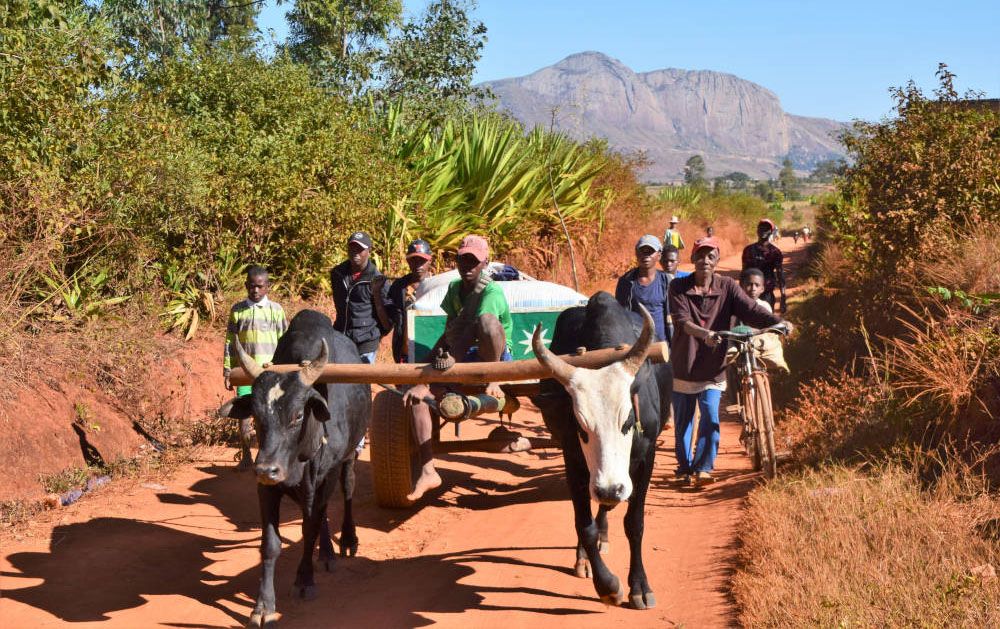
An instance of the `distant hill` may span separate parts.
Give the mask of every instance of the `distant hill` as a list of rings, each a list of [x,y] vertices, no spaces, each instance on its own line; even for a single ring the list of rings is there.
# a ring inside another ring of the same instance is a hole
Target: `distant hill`
[[[818,161],[845,156],[834,135],[847,125],[828,119],[797,116],[785,113],[777,96],[766,88],[733,75],[719,72],[664,69],[638,74],[619,61],[598,52],[582,52],[526,76],[483,83],[499,98],[499,107],[530,126],[551,124],[552,109],[556,107],[556,128],[582,139],[596,135],[607,138],[612,146],[626,150],[644,150],[654,163],[642,176],[647,181],[680,181],[685,161],[693,154],[703,154],[709,176],[741,171],[757,178],[776,176],[786,155],[799,170],[808,170]]]

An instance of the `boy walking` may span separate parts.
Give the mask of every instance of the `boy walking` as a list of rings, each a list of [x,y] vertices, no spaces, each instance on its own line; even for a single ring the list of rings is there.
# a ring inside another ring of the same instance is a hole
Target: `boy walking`
[[[245,351],[261,365],[271,362],[279,339],[289,327],[283,307],[267,298],[270,286],[267,269],[255,264],[248,268],[245,286],[248,298],[233,305],[230,311],[224,348],[223,371],[226,390],[231,390],[230,373],[237,361],[234,340],[238,338]],[[252,419],[243,419],[240,426],[241,440],[240,470],[249,469],[250,463],[249,443],[252,432]],[[239,386],[236,395],[248,395],[251,391],[251,386]]]

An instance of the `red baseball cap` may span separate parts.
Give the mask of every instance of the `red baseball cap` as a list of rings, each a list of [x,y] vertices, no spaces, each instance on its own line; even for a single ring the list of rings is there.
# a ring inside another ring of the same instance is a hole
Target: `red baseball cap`
[[[768,225],[772,231],[776,230],[777,228],[774,222],[766,218],[762,218],[758,224],[758,229],[762,225]]]
[[[474,235],[464,237],[457,252],[458,257],[465,254],[473,254],[481,263],[489,258],[489,246],[487,240],[480,236]]]
[[[692,259],[697,252],[697,251],[703,248],[707,248],[719,250],[720,246],[718,240],[714,237],[704,237],[695,241],[692,251]]]

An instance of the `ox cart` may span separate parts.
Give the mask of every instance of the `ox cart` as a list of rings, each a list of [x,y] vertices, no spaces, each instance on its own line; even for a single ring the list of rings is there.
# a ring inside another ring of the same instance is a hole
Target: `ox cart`
[[[426,363],[430,350],[445,329],[445,315],[439,305],[453,273],[432,277],[422,286],[413,308],[408,311],[408,364],[327,364],[317,382],[362,383],[382,386],[374,397],[369,435],[374,488],[377,502],[381,507],[400,508],[411,506],[413,502],[407,498],[420,469],[419,455],[413,437],[410,410],[403,405],[402,392],[396,385],[436,384],[435,399],[429,401],[433,419],[432,443],[435,455],[464,452],[510,453],[560,446],[550,437],[526,436],[504,428],[502,417],[509,419],[519,407],[521,399],[538,394],[540,379],[551,377],[549,370],[534,357],[532,338],[537,326],[543,343],[548,344],[558,316],[564,309],[586,304],[587,298],[564,286],[535,280],[522,274],[522,280],[500,282],[511,309],[514,330],[509,345],[515,360],[508,362],[484,363],[458,363],[445,370],[439,370]],[[488,437],[476,439],[442,439],[442,431],[449,423],[454,426],[455,437],[459,437],[461,422],[493,413],[498,413],[498,427]],[[627,344],[618,347],[563,356],[570,365],[596,369],[622,359],[628,351]],[[667,349],[664,343],[653,343],[647,355],[655,362],[663,362]],[[484,393],[487,383],[499,383],[505,396],[495,398]],[[235,369],[230,379],[235,384],[250,382],[241,369]],[[271,371],[293,371],[300,367],[291,365],[273,365]]]

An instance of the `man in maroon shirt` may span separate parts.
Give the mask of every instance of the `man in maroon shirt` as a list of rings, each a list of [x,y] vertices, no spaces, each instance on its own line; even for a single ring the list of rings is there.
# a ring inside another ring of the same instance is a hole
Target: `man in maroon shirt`
[[[756,268],[764,272],[765,288],[762,298],[774,308],[775,304],[774,289],[779,287],[780,293],[780,309],[782,313],[786,313],[786,303],[785,280],[783,273],[783,255],[780,249],[770,242],[772,234],[776,233],[777,227],[771,220],[765,218],[760,221],[757,228],[758,241],[745,247],[742,254],[742,271],[751,268]]]
[[[696,273],[672,281],[669,288],[670,313],[674,324],[674,336],[670,358],[673,369],[673,392],[672,397],[675,427],[675,452],[678,464],[675,474],[679,480],[697,485],[710,483],[719,441],[719,401],[726,387],[725,366],[725,344],[720,342],[718,331],[728,330],[732,315],[752,327],[763,328],[782,323],[782,319],[769,312],[743,291],[735,280],[715,273],[720,255],[718,243],[715,238],[702,238],[695,243],[692,254]],[[691,455],[692,422],[696,404],[700,411],[700,420],[695,454]],[[791,325],[785,322],[786,329],[791,332]]]

